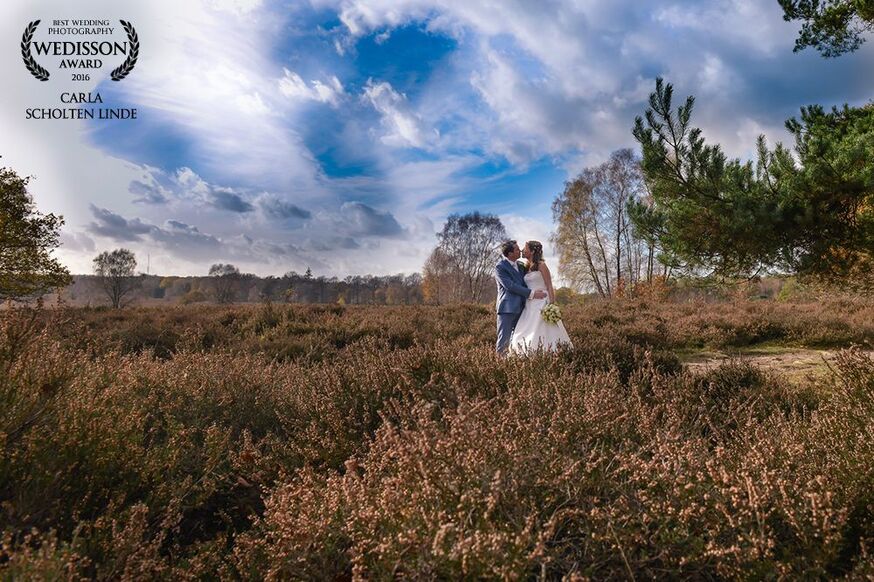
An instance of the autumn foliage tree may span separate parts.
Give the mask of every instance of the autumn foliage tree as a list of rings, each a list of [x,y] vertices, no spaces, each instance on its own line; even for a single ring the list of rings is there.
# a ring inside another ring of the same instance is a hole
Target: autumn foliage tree
[[[27,189],[29,178],[23,178],[10,168],[0,168],[0,299],[21,299],[45,294],[55,288],[66,286],[72,281],[69,272],[50,253],[59,245],[59,230],[64,222],[63,217],[52,214],[44,215],[38,212]]]
[[[553,202],[553,214],[556,230],[552,238],[559,255],[559,268],[563,277],[578,289],[592,289],[603,297],[613,296],[633,286],[641,280],[650,280],[654,275],[654,265],[656,261],[656,246],[654,241],[649,242],[631,222],[629,212],[632,207],[648,198],[639,160],[629,148],[615,151],[604,164],[584,169],[577,177],[565,185],[565,189]]]
[[[452,264],[439,246],[432,251],[423,267],[422,294],[425,302],[431,304],[445,304],[453,301],[457,289]]]

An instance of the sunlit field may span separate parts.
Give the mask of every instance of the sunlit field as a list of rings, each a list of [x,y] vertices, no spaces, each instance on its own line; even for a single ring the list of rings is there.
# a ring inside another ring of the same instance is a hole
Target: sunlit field
[[[284,305],[4,311],[0,347],[0,507],[3,530],[0,575],[5,578],[451,579],[722,578],[874,577],[874,362],[869,352],[874,335],[874,303],[857,298],[803,303],[764,301],[666,304],[614,301],[565,307],[565,321],[576,348],[558,354],[499,360],[493,355],[494,316],[487,307],[357,307]],[[745,358],[742,350],[761,345],[828,350],[823,374],[792,378]],[[689,353],[717,349],[736,357],[693,371],[684,363]]]

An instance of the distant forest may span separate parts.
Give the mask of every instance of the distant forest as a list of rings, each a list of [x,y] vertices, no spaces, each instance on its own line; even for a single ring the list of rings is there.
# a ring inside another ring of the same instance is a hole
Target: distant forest
[[[411,305],[423,303],[422,279],[420,274],[384,276],[349,276],[343,279],[291,272],[281,277],[263,277],[242,273],[229,276],[159,276],[142,274],[131,278],[136,284],[124,298],[126,304],[183,304],[203,302],[234,303],[266,301],[296,303],[333,303],[348,304]],[[63,289],[60,295],[70,305],[107,305],[107,297],[99,277],[94,275],[74,275],[72,284]]]
[[[312,276],[290,273],[280,277],[260,277],[250,274],[228,277],[200,276],[160,276],[143,274],[132,277],[135,286],[124,296],[123,305],[163,305],[205,303],[253,303],[267,301],[279,303],[326,303],[356,305],[399,305],[444,304],[434,295],[430,296],[420,274],[384,276],[349,276],[343,279]],[[658,299],[682,302],[692,300],[717,301],[740,297],[760,299],[787,299],[805,291],[793,278],[767,277],[736,288],[702,288],[690,280],[674,281],[663,289]],[[72,283],[61,291],[60,296],[70,306],[104,306],[110,303],[98,275],[74,275]],[[566,287],[557,289],[557,300],[563,304],[603,299],[596,293],[580,294]],[[483,304],[492,304],[495,299],[495,285],[491,284],[484,287]],[[54,303],[58,296],[55,292],[47,296],[48,303]]]

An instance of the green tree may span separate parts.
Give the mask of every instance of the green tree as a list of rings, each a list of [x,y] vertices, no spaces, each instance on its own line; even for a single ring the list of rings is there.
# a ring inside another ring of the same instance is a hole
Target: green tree
[[[700,129],[690,126],[694,100],[691,96],[674,113],[672,101],[673,87],[657,78],[655,93],[651,94],[645,118],[636,118],[633,134],[642,147],[642,166],[653,202],[646,210],[638,206],[631,214],[636,228],[657,237],[666,262],[681,272],[693,275],[715,276],[721,279],[751,276],[775,261],[779,246],[773,235],[774,222],[778,212],[779,199],[770,180],[758,178],[768,170],[767,159],[774,158],[777,163],[791,163],[791,157],[781,146],[757,167],[753,163],[727,159],[719,146],[706,144]],[[766,152],[764,140],[760,137],[759,152]]]
[[[59,230],[64,222],[63,217],[52,214],[43,215],[37,211],[27,187],[30,178],[21,178],[14,170],[0,167],[0,299],[20,299],[44,294],[55,288],[67,286],[72,280],[67,269],[51,256],[51,251],[59,245]]]
[[[784,12],[784,20],[789,21],[801,21],[802,26],[793,51],[797,52],[807,47],[814,47],[825,57],[834,57],[857,50],[865,41],[864,34],[874,29],[874,0],[778,0]]]
[[[860,108],[845,107],[827,112],[820,105],[802,108],[800,121],[794,118],[787,121],[786,127],[795,137],[799,166],[791,168],[784,193],[783,212],[791,217],[792,228],[782,250],[784,263],[801,274],[813,275],[823,280],[840,280],[870,290],[874,289],[874,103]]]
[[[94,270],[103,289],[109,298],[113,308],[120,309],[124,297],[137,286],[137,281],[134,277],[136,265],[136,260],[133,252],[122,248],[109,252],[103,251],[94,260]]]
[[[676,266],[678,260],[660,247],[660,234],[664,228],[664,215],[653,210],[654,201],[651,195],[648,193],[640,198],[630,200],[628,204],[628,215],[633,228],[634,236],[646,245],[646,256],[645,273],[642,278],[648,283],[653,281],[656,276],[666,279],[670,276],[672,267]]]
[[[707,270],[723,278],[749,277],[770,266],[809,276],[870,284],[874,230],[874,106],[834,109],[827,114],[819,105],[801,109],[801,120],[789,119],[786,127],[795,135],[795,156],[780,144],[770,151],[760,135],[757,163],[728,160],[717,145],[706,145],[699,129],[690,126],[694,98],[690,97],[674,113],[671,86],[658,79],[645,118],[637,118],[633,132],[643,149],[643,169],[653,198],[652,205],[630,209],[635,227],[657,240],[667,261],[688,274],[699,275]]]

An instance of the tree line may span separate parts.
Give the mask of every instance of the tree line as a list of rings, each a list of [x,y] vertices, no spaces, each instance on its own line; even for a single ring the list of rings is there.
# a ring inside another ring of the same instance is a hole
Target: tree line
[[[225,304],[252,302],[365,304],[390,305],[422,304],[421,279],[420,274],[376,276],[349,276],[345,278],[315,276],[310,269],[301,274],[291,270],[281,276],[260,276],[242,272],[232,264],[222,263],[212,264],[206,276],[159,276],[136,273],[135,255],[127,249],[117,249],[111,252],[102,253],[95,260],[94,274],[89,276],[75,276],[73,285],[67,288],[66,296],[79,305],[108,300],[111,306],[118,308],[136,302],[151,302],[160,301],[187,304],[207,302]]]

